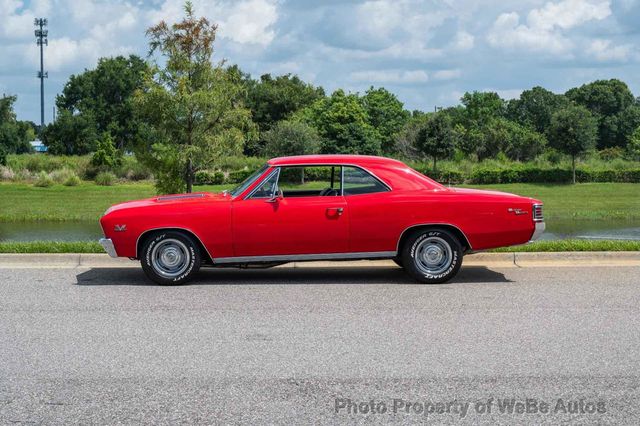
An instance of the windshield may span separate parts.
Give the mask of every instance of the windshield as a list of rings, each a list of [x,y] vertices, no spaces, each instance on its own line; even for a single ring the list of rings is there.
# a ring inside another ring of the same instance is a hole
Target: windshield
[[[240,184],[230,191],[229,194],[234,197],[241,194],[243,192],[250,186],[265,172],[269,165],[265,164],[265,165],[251,175],[247,178]]]

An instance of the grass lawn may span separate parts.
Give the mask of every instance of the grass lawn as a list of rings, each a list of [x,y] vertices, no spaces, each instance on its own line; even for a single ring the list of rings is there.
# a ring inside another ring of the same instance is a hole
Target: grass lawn
[[[110,205],[124,201],[150,197],[155,195],[154,187],[149,183],[118,184],[113,186],[99,186],[86,182],[73,188],[57,185],[47,188],[39,188],[28,184],[0,183],[0,221],[73,220],[97,220]],[[560,220],[575,219],[595,220],[602,219],[640,219],[640,184],[622,183],[587,183],[574,185],[516,184],[469,186],[481,189],[493,189],[538,198],[545,202],[545,218]],[[196,186],[195,191],[210,191],[219,192],[234,185]],[[314,187],[310,182],[309,188]]]
[[[553,184],[505,184],[483,185],[469,185],[470,188],[491,189],[535,198],[544,202],[545,218],[558,220],[577,219],[595,220],[600,219],[640,219],[640,184],[628,183],[585,183],[573,185]]]

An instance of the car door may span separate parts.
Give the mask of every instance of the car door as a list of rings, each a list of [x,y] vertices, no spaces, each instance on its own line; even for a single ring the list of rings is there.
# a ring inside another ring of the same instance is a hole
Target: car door
[[[336,190],[336,195],[328,196],[305,194],[289,197],[278,190],[278,179],[281,171],[279,167],[264,179],[262,183],[249,195],[232,203],[232,228],[234,244],[234,253],[235,257],[343,253],[348,251],[349,225],[347,206],[343,196]]]

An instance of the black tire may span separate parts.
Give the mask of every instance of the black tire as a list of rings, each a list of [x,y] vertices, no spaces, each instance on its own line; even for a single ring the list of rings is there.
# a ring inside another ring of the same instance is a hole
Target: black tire
[[[140,260],[143,269],[147,277],[154,282],[161,285],[178,285],[186,283],[198,272],[202,261],[202,257],[198,244],[187,234],[177,231],[162,231],[150,235],[144,243]],[[164,252],[165,256],[160,255]],[[177,264],[172,267],[173,263]]]
[[[417,230],[409,236],[402,249],[402,262],[405,270],[408,274],[421,283],[434,284],[446,282],[455,276],[461,267],[463,256],[461,245],[457,238],[447,230],[436,228]]]
[[[397,257],[392,259],[394,263],[396,263],[400,268],[404,268],[401,258]]]

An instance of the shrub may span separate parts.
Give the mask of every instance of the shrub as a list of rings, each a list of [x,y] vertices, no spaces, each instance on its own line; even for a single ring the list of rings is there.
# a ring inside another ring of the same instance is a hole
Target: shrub
[[[66,168],[62,168],[64,169],[55,170],[50,173],[51,178],[57,183],[62,183],[66,181],[70,177],[76,174],[71,170]]]
[[[0,181],[9,181],[14,180],[15,176],[15,175],[14,171],[10,168],[5,166],[0,166]]]
[[[33,178],[33,176],[29,171],[25,169],[21,169],[14,173],[13,181],[16,182],[22,182],[31,181]]]
[[[121,154],[116,148],[114,143],[109,133],[104,133],[97,143],[97,148],[91,159],[91,164],[97,167],[104,166],[110,168],[112,168],[121,164]]]
[[[51,187],[54,183],[54,182],[50,175],[45,172],[46,171],[41,171],[38,175],[33,185],[37,187]]]
[[[7,151],[4,146],[0,146],[0,166],[6,166],[7,164]]]
[[[76,186],[80,184],[81,183],[81,179],[74,173],[70,175],[69,175],[65,181],[63,183],[64,186]]]
[[[95,179],[94,179],[96,184],[102,186],[110,186],[114,184],[116,180],[116,176],[113,173],[109,172],[101,172],[96,175]]]
[[[254,171],[252,170],[235,170],[237,171],[233,171],[229,172],[228,177],[228,183],[240,183],[250,176]]]
[[[225,178],[224,173],[218,171],[214,171],[202,170],[195,173],[195,185],[219,185],[224,183]]]

